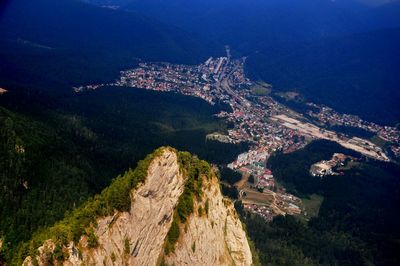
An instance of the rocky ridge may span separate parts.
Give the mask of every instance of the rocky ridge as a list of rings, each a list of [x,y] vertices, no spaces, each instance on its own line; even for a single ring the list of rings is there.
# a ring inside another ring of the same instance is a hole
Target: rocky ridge
[[[123,211],[117,210],[95,219],[85,229],[84,234],[76,241],[70,240],[60,244],[60,240],[51,238],[44,241],[34,254],[25,258],[23,265],[48,265],[48,263],[62,263],[62,265],[252,265],[252,256],[245,231],[231,201],[223,197],[220,190],[218,179],[213,169],[205,162],[187,153],[178,152],[171,148],[160,148],[149,161],[146,176],[143,182],[133,187],[129,192],[130,206]]]

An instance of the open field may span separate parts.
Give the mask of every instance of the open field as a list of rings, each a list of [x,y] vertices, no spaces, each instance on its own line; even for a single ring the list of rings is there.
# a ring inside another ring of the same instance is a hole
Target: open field
[[[244,188],[242,191],[247,195],[243,197],[242,198],[243,203],[248,204],[252,204],[269,206],[273,203],[275,202],[275,193],[266,189],[264,192],[260,192],[253,189],[248,188]]]
[[[304,216],[309,219],[309,218],[316,217],[318,216],[320,207],[324,198],[323,197],[323,196],[315,194],[313,194],[308,197],[310,198],[303,198],[302,201],[305,212],[303,212]]]
[[[271,92],[271,85],[263,82],[256,82],[251,88],[251,92],[256,95],[261,96],[269,95]]]

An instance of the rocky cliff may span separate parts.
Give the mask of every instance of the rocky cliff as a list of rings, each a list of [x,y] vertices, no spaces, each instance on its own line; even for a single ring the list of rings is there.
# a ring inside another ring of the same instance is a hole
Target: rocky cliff
[[[58,225],[59,229],[48,229],[53,233],[50,238],[44,240],[32,255],[25,257],[23,264],[28,265],[58,263],[65,265],[252,265],[252,256],[245,232],[231,201],[222,196],[218,179],[212,168],[206,163],[187,153],[178,152],[171,148],[161,148],[147,161],[145,178],[140,182],[126,181],[127,175],[117,178],[116,183],[132,184],[128,194],[129,202],[126,208],[117,208],[115,204],[111,211],[90,210],[110,203],[119,194],[112,194],[114,182],[106,192],[93,200],[97,203],[87,204],[73,215],[75,220],[90,213],[99,213],[104,215],[99,215],[86,224],[81,236],[72,240],[67,229],[61,229],[62,222]],[[66,231],[62,238],[58,235]],[[104,200],[105,195],[111,195]]]

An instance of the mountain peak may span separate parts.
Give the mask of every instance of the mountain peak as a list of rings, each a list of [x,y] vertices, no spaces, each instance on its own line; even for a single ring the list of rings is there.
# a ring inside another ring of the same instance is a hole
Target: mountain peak
[[[55,263],[63,262],[69,265],[111,265],[115,263],[119,265],[217,265],[252,265],[252,256],[244,229],[231,201],[222,196],[217,176],[209,164],[185,152],[179,152],[171,148],[160,148],[140,163],[134,171],[129,171],[123,176],[118,178],[98,196],[78,209],[69,217],[46,231],[51,232],[34,252],[24,260],[24,265],[45,265],[49,261]],[[123,208],[110,211],[94,210],[91,208],[100,208],[109,209],[109,199],[119,202],[118,193],[124,194],[124,188],[120,192],[121,184],[133,185],[128,194],[129,206],[122,204]],[[76,239],[68,239],[73,232],[61,231],[63,224],[75,224],[76,228],[71,225],[71,230],[80,229],[83,234]],[[105,214],[92,218],[89,224],[76,223],[76,220],[85,220],[88,213]],[[145,177],[141,180],[140,175],[145,171]],[[29,245],[34,244],[36,240],[32,240]]]

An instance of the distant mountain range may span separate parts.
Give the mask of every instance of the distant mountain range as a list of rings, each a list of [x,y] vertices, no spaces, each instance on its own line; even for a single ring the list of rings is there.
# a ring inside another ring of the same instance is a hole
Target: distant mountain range
[[[233,56],[248,56],[246,68],[250,76],[273,84],[275,90],[297,90],[311,100],[328,105],[343,112],[353,113],[377,122],[395,124],[400,122],[400,109],[396,104],[400,100],[398,47],[400,20],[400,1],[381,2],[379,6],[370,6],[359,1],[301,0],[172,0],[168,1],[160,0],[86,0],[92,5],[76,0],[63,0],[59,1],[41,0],[30,2],[16,0],[3,3],[0,25],[2,36],[0,43],[0,80],[6,85],[29,85],[52,90],[56,87],[69,89],[72,85],[113,80],[120,69],[134,65],[138,60],[179,62],[189,64],[196,63],[212,55],[223,55],[223,45],[230,44]],[[105,5],[119,6],[118,10],[100,7]],[[351,99],[359,99],[356,104]]]

